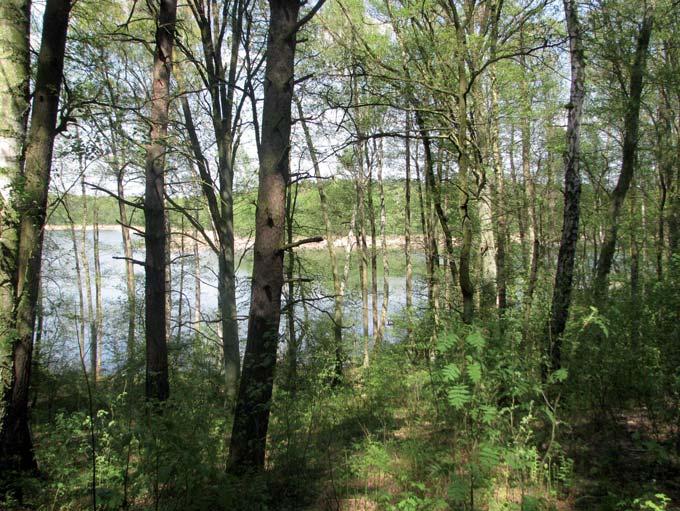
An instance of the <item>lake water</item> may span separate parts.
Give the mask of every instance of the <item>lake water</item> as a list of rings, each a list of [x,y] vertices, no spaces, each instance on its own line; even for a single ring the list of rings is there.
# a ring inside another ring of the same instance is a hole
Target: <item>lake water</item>
[[[79,301],[74,249],[69,231],[51,230],[46,232],[43,256],[43,306],[44,314],[42,359],[51,366],[71,365],[79,358]],[[101,229],[100,234],[100,261],[102,274],[103,330],[103,362],[105,368],[115,367],[125,352],[127,331],[128,312],[125,273],[125,261],[113,258],[123,256],[122,240],[120,229]],[[182,299],[182,336],[190,338],[191,321],[194,316],[196,272],[191,239],[187,239],[187,251],[183,254],[173,250],[172,274],[173,278],[173,335],[177,336],[179,303]],[[300,250],[302,276],[313,279],[304,296],[308,301],[307,312],[312,321],[333,312],[332,286],[329,274],[329,261],[325,250]],[[215,254],[207,248],[199,253],[201,288],[201,331],[217,333],[217,260]],[[388,308],[389,321],[385,333],[387,340],[393,340],[404,334],[399,326],[399,318],[403,317],[406,297],[402,254],[396,253],[391,256],[390,289]],[[243,352],[247,330],[247,318],[249,307],[251,262],[246,255],[237,272],[237,301],[241,347]],[[345,307],[345,325],[349,334],[361,337],[361,303],[358,285],[356,257],[352,255],[352,271]],[[144,272],[141,266],[135,264],[138,310],[138,339],[144,339],[139,327],[144,316],[139,307],[144,301],[143,287]],[[86,233],[86,250],[89,257],[93,302],[95,297],[94,280],[94,256],[92,231]],[[424,301],[424,281],[414,279],[414,303],[417,312]],[[137,236],[134,259],[144,260],[143,245]],[[379,308],[382,304],[382,274],[378,280]],[[182,263],[185,275],[181,293],[178,286]],[[300,304],[295,309],[297,318],[304,318],[305,310]],[[76,236],[80,245],[81,231],[77,229]],[[339,258],[342,265],[344,258],[344,249]],[[416,257],[416,268],[423,258]],[[283,334],[285,321],[281,321],[281,330]]]

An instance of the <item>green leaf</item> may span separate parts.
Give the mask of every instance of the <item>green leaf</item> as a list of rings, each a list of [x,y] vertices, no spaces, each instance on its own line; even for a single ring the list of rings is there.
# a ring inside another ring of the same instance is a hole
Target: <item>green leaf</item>
[[[470,346],[478,350],[483,349],[486,343],[485,339],[479,331],[475,329],[475,331],[469,334],[466,338],[466,343]]]
[[[482,370],[480,362],[471,362],[467,367],[467,372],[469,376],[471,381],[476,384],[481,381]]]
[[[457,365],[453,363],[450,363],[441,370],[442,377],[445,381],[449,382],[453,382],[457,380],[460,376],[461,372]]]
[[[452,349],[458,343],[459,339],[457,335],[453,333],[445,333],[437,339],[436,348],[439,353],[444,353]]]
[[[467,385],[463,384],[458,384],[449,389],[448,394],[448,400],[450,405],[455,409],[460,409],[471,400],[471,396]]]
[[[494,468],[501,463],[501,452],[499,448],[495,446],[487,444],[483,444],[479,452],[480,463],[481,467],[485,470],[490,470]]]
[[[481,405],[480,409],[482,417],[481,419],[484,424],[490,425],[495,419],[498,413],[498,409],[492,405]]]
[[[568,373],[567,369],[563,368],[561,368],[553,372],[550,378],[552,382],[564,382],[568,377]]]
[[[448,496],[453,502],[458,503],[466,502],[468,497],[469,487],[469,482],[461,477],[455,477],[449,486],[448,491]]]

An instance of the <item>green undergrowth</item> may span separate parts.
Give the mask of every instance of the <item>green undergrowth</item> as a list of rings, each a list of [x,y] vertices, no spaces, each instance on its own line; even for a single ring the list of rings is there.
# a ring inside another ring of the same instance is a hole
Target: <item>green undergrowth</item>
[[[189,355],[173,360],[172,395],[159,414],[148,410],[142,398],[143,368],[141,354],[121,372],[105,376],[93,391],[92,418],[82,371],[41,372],[35,394],[34,434],[41,477],[22,480],[23,508],[6,496],[1,509],[77,510],[96,509],[228,510],[458,510],[463,511],[530,510],[656,511],[677,509],[680,474],[678,423],[680,385],[674,316],[677,275],[648,291],[654,299],[636,319],[630,313],[631,303],[617,296],[616,305],[600,311],[576,302],[565,341],[565,366],[542,380],[540,351],[527,342],[512,310],[501,323],[491,317],[474,326],[460,324],[441,313],[436,335],[431,314],[412,324],[396,321],[403,340],[373,350],[369,367],[347,360],[342,383],[334,379],[335,351],[330,320],[320,320],[304,325],[296,375],[292,380],[282,359],[275,386],[265,472],[242,478],[229,477],[225,470],[231,424],[230,406],[225,399],[216,345],[194,346]],[[348,331],[345,336],[345,354],[363,343]]]

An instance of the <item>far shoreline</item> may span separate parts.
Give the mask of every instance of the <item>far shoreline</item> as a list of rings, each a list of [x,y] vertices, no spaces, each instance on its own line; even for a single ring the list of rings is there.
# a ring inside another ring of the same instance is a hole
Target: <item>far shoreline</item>
[[[246,250],[251,248],[254,242],[254,236],[240,236],[236,235],[234,241],[234,249],[239,252]],[[392,235],[386,237],[386,242],[387,248],[391,250],[400,249],[404,249],[405,245],[405,237],[402,235],[396,236]],[[327,248],[326,240],[319,242],[306,243],[297,247],[296,250],[323,250]],[[349,240],[347,235],[335,238],[333,244],[335,248],[340,248],[345,249],[349,243],[354,247],[356,240],[354,239]],[[45,231],[62,232],[69,231],[72,226],[61,224],[46,224]],[[99,230],[106,231],[120,231],[121,226],[117,224],[103,224],[99,226]],[[415,249],[423,244],[423,235],[411,235],[411,243]],[[196,237],[202,246],[207,248],[208,244],[203,241],[200,234]],[[189,239],[194,239],[195,234],[191,231],[184,232]],[[214,241],[216,238],[213,231],[205,231]],[[93,231],[93,225],[85,225],[85,231]],[[134,235],[134,229],[143,230],[143,226],[133,226],[132,232]],[[307,238],[303,236],[299,236],[293,241],[299,241]],[[75,225],[76,230],[82,230],[82,225]],[[179,246],[178,242],[173,240],[173,246]],[[176,233],[172,236],[176,238],[178,233]]]

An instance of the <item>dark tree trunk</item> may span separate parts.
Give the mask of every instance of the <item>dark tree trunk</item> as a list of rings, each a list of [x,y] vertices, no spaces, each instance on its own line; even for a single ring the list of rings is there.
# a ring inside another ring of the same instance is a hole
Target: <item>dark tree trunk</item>
[[[579,228],[581,182],[579,168],[580,144],[580,128],[584,97],[585,62],[581,38],[581,29],[575,0],[564,0],[564,5],[570,48],[571,74],[571,84],[567,131],[567,152],[565,158],[564,199],[563,222],[552,301],[549,326],[550,362],[552,369],[558,369],[561,365],[561,337],[565,328],[570,306],[575,258]],[[544,374],[549,368],[544,367]]]
[[[491,92],[492,96],[492,137],[493,170],[492,193],[495,209],[494,235],[496,242],[496,262],[497,272],[496,279],[497,305],[499,317],[503,318],[507,307],[507,286],[506,251],[507,227],[504,173],[501,158],[497,84],[494,78]]]
[[[425,159],[425,176],[433,197],[435,211],[444,235],[445,245],[447,253],[447,259],[452,282],[456,282],[458,278],[458,274],[453,251],[453,241],[447,217],[442,205],[442,197],[439,182],[434,173],[434,164],[431,147],[431,140],[423,119],[422,113],[416,111],[416,120],[420,136],[422,137]]]
[[[294,62],[300,3],[296,0],[270,0],[270,17],[266,59],[261,141],[259,151],[259,182],[251,294],[247,342],[231,438],[228,465],[230,471],[236,474],[264,468],[265,450],[277,353],[283,274],[286,187],[289,181],[289,159],[291,124],[291,105],[294,82]]]
[[[631,71],[629,90],[624,121],[624,136],[621,169],[617,184],[611,195],[611,202],[609,210],[609,223],[601,249],[598,261],[594,285],[594,293],[595,299],[598,303],[607,296],[608,277],[614,257],[618,233],[619,218],[624,201],[632,180],[636,164],[639,126],[639,114],[648,47],[650,41],[653,24],[653,17],[648,13],[644,19],[638,36],[637,45],[633,65]]]
[[[28,133],[23,172],[16,187],[18,210],[20,221],[16,281],[15,314],[15,337],[12,342],[12,382],[2,397],[6,410],[0,429],[0,468],[35,469],[36,465],[29,424],[28,401],[35,318],[40,278],[43,235],[46,214],[53,145],[56,132],[56,126],[70,8],[70,0],[48,0],[45,10],[35,86],[30,129]]]
[[[145,220],[145,243],[146,251],[145,270],[146,274],[145,291],[146,380],[146,399],[166,400],[169,396],[166,305],[166,256],[167,242],[164,182],[168,114],[170,99],[169,92],[172,67],[172,56],[177,4],[177,0],[159,0],[160,7],[158,12],[153,72],[151,116],[151,140],[146,152],[146,185],[144,206]]]

